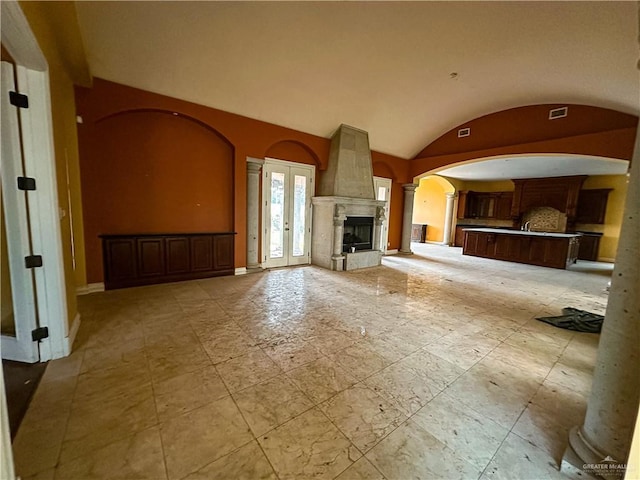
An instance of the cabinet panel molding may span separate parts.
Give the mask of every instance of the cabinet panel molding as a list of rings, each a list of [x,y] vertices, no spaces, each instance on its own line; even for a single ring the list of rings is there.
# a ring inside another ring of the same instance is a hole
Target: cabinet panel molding
[[[234,274],[234,232],[212,233],[127,234],[109,235],[101,235],[105,276],[105,289],[111,289],[203,278]]]

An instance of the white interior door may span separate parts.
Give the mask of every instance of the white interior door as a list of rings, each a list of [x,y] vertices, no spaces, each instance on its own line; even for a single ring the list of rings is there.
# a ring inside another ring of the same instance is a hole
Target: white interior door
[[[374,187],[376,196],[376,200],[385,201],[385,219],[381,229],[380,248],[385,253],[388,249],[388,239],[389,219],[391,192],[392,180],[387,178],[374,177]]]
[[[263,267],[270,268],[310,263],[311,207],[311,199],[314,189],[314,167],[287,162],[271,160],[266,160],[263,169],[263,224],[264,228],[263,245]]]
[[[0,171],[2,190],[2,228],[0,228],[2,283],[0,287],[2,295],[2,307],[1,344],[2,358],[31,363],[39,362],[39,353],[38,342],[32,341],[32,331],[37,327],[37,313],[33,270],[25,267],[25,257],[31,256],[31,243],[28,219],[28,205],[27,196],[29,192],[18,189],[17,179],[24,176],[18,115],[17,108],[10,103],[9,91],[15,91],[14,70],[10,63],[2,62],[1,75],[1,112],[2,158]]]

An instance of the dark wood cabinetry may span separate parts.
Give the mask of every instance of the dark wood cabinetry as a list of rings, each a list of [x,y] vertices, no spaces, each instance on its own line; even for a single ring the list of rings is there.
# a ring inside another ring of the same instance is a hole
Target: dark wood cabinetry
[[[511,213],[512,218],[517,218],[531,209],[537,207],[552,207],[566,214],[569,222],[574,222],[576,215],[577,203],[580,190],[582,184],[587,176],[569,176],[567,177],[555,177],[513,180],[515,187]]]
[[[589,190],[581,190],[579,194],[577,206],[576,223],[589,224],[605,224],[605,218],[608,196],[612,189],[591,189]]]
[[[513,192],[492,192],[488,193],[484,192],[465,191],[459,193],[458,206],[458,218],[511,219],[511,206],[513,198]]]
[[[466,230],[462,254],[549,267],[563,269],[575,262],[578,254],[578,241],[577,237],[540,236],[515,233],[486,232],[472,231]]]
[[[602,235],[595,233],[590,233],[582,232],[582,235],[579,239],[579,244],[578,259],[585,260],[593,261],[597,261],[598,257],[599,247],[600,240]]]
[[[105,282],[105,289],[111,289],[208,277],[234,274],[234,233],[199,233],[197,234],[164,234],[102,235]]]

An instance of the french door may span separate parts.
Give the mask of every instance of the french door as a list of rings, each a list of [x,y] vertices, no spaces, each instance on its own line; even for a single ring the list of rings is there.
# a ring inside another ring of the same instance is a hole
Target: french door
[[[374,177],[374,182],[375,196],[376,200],[385,201],[385,219],[381,229],[380,237],[380,250],[385,253],[388,249],[388,239],[389,219],[391,192],[392,180],[387,178]]]
[[[314,177],[315,167],[297,163],[266,159],[263,168],[263,242],[262,246],[263,268],[270,268],[310,263],[311,217],[311,200],[314,190]]]

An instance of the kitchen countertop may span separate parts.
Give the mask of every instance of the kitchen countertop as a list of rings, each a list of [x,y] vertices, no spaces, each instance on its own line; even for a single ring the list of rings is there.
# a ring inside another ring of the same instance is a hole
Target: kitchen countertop
[[[489,233],[494,233],[510,235],[538,236],[546,237],[559,238],[567,238],[578,237],[582,235],[579,233],[567,233],[545,232],[526,231],[516,230],[510,230],[494,228],[463,228],[464,231],[469,231]]]

